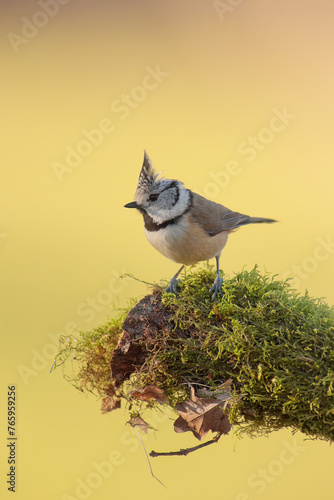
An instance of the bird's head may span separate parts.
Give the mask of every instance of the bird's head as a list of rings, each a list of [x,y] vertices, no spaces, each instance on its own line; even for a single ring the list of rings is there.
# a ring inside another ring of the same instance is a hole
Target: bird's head
[[[136,208],[143,213],[146,213],[156,224],[160,224],[172,219],[181,215],[187,206],[189,198],[189,191],[183,187],[183,183],[177,180],[173,180],[160,177],[160,173],[156,174],[151,161],[146,152],[144,152],[144,159],[141,171],[139,177],[134,201],[124,206],[127,208]]]

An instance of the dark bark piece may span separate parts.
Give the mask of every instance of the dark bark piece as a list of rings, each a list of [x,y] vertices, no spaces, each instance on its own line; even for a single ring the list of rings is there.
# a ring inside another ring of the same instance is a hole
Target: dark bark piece
[[[111,374],[113,379],[115,383],[115,387],[119,387],[123,382],[129,378],[131,374],[135,372],[145,361],[146,357],[145,350],[141,345],[131,344],[125,355],[121,349],[115,349],[111,361]]]
[[[127,339],[131,342],[144,338],[154,338],[156,333],[162,329],[166,328],[170,328],[169,321],[171,315],[161,303],[161,292],[154,292],[153,294],[147,295],[135,306],[131,309],[124,322],[122,328],[128,335],[125,340],[121,342],[120,347],[121,347]]]
[[[138,304],[131,309],[122,326],[123,332],[116,348],[113,353],[111,361],[111,370],[112,376],[116,383],[116,387],[120,386],[124,380],[128,379],[145,361],[146,357],[146,350],[142,342],[138,344],[138,340],[142,340],[155,338],[156,334],[163,329],[172,329],[169,321],[171,314],[160,302],[161,292],[154,292],[153,294],[145,296]]]

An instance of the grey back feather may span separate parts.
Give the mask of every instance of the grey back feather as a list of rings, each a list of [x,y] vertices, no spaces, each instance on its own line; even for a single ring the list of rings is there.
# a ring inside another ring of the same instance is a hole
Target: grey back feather
[[[211,236],[215,236],[223,231],[231,231],[243,225],[254,223],[260,223],[267,222],[265,223],[277,222],[272,219],[253,217],[236,212],[234,212],[224,206],[209,200],[193,192],[193,205],[190,214],[194,222],[198,223],[207,234]]]

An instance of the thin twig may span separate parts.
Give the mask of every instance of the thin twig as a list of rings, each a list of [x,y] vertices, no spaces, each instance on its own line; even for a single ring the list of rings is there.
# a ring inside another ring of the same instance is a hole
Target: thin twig
[[[219,439],[221,436],[221,434],[219,434],[216,436],[211,440],[191,448],[182,449],[178,451],[170,452],[156,452],[152,450],[149,455],[152,457],[165,456],[185,456],[192,452],[205,447],[214,443],[217,443]]]
[[[133,275],[129,273],[125,273],[119,276],[120,279],[129,278],[130,278],[136,281],[146,285],[154,287],[154,286],[158,286],[160,289],[159,285],[154,284],[156,283],[151,283],[140,279]]]
[[[133,426],[135,427],[139,438],[145,453],[149,466],[152,477],[156,479],[160,484],[166,488],[166,486],[154,475],[153,471],[145,446],[143,442],[139,431],[137,426]]]

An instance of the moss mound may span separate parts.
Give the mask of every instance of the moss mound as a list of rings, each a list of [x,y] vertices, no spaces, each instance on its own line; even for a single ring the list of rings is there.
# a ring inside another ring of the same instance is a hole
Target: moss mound
[[[80,333],[77,338],[63,336],[55,366],[65,363],[65,368],[71,366],[73,371],[67,378],[80,390],[87,390],[111,401],[109,409],[117,408],[122,399],[140,412],[145,405],[158,404],[153,400],[147,401],[133,397],[134,390],[152,385],[164,391],[172,408],[189,397],[190,385],[197,391],[204,390],[213,395],[218,386],[228,379],[232,380],[233,400],[229,412],[230,421],[238,426],[239,431],[254,436],[285,427],[301,431],[311,437],[329,440],[334,440],[334,311],[323,300],[311,298],[307,292],[303,295],[294,293],[287,280],[281,281],[267,274],[263,275],[255,268],[249,272],[245,270],[224,281],[222,298],[212,301],[209,290],[214,278],[212,267],[186,274],[180,285],[180,293],[175,296],[157,289],[135,306],[135,332],[126,339],[128,354],[124,348],[124,319],[132,314],[130,308],[117,318],[88,333]]]

